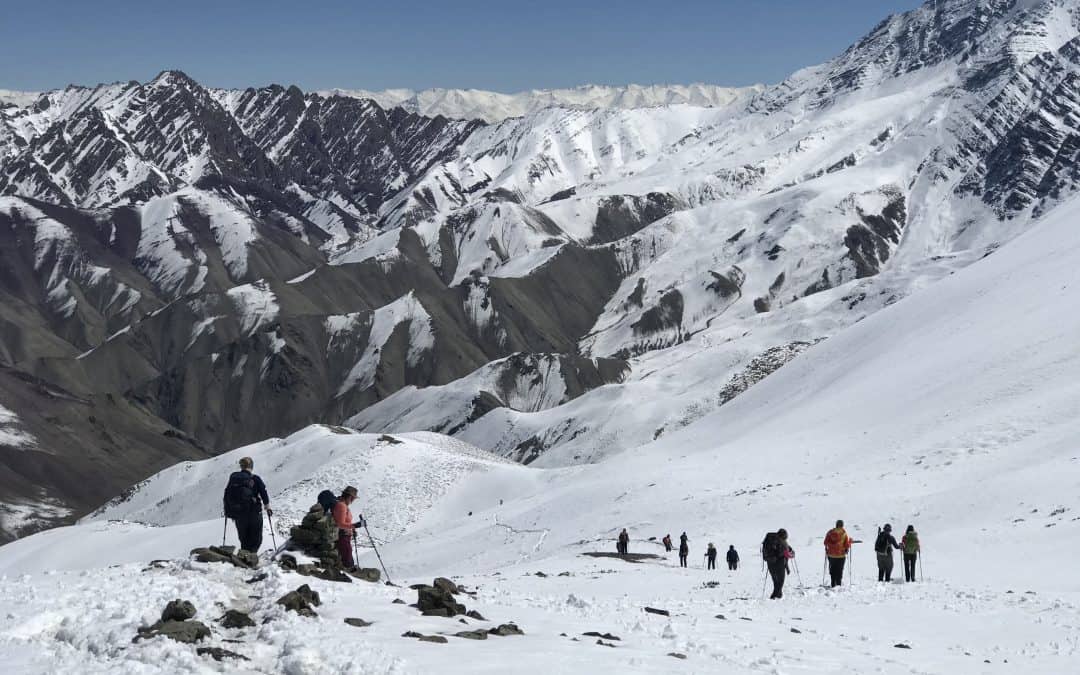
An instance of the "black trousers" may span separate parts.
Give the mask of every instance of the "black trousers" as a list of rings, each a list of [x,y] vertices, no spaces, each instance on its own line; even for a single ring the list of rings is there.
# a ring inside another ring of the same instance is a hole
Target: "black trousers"
[[[710,569],[715,569],[716,567],[716,558],[714,557],[708,557],[708,564],[707,568]]]
[[[889,556],[877,555],[878,571],[878,582],[884,581],[886,582],[891,581],[891,576],[894,565],[893,557],[890,554]]]
[[[628,545],[622,542],[617,542],[617,552],[620,554],[626,554],[628,551]]]
[[[773,590],[770,599],[778,599],[782,598],[782,592],[786,574],[786,560],[780,559],[781,560],[769,561],[767,564],[768,570],[773,582]]]
[[[830,557],[828,560],[828,565],[831,582],[831,587],[839,586],[842,584],[843,572],[846,558],[834,558]]]
[[[733,570],[731,571],[737,570],[738,562],[736,561],[728,561],[728,564],[729,570]]]
[[[916,582],[916,566],[917,554],[909,554],[905,553],[903,557],[903,561],[905,577],[905,581],[910,582]]]
[[[263,533],[263,515],[261,510],[258,510],[234,519],[240,541],[241,549],[249,551],[257,554],[261,546]]]
[[[680,553],[679,557],[680,561],[680,566],[683,567],[687,567],[687,560],[688,554],[684,553]]]

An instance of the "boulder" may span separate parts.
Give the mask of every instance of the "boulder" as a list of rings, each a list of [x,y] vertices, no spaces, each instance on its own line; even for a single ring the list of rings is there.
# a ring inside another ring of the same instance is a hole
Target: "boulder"
[[[373,583],[379,582],[381,578],[381,573],[379,569],[373,568],[358,568],[349,572],[354,578]]]
[[[295,556],[288,554],[282,554],[279,558],[279,566],[283,569],[289,571],[295,571],[298,567],[298,562]]]
[[[425,642],[445,644],[448,643],[447,638],[442,636],[436,635],[429,636],[420,636],[418,641]]]
[[[461,593],[458,587],[454,582],[446,578],[440,577],[433,580],[433,586],[454,595]]]
[[[524,632],[519,627],[512,623],[505,624],[502,624],[496,628],[493,628],[488,631],[489,634],[499,636],[503,636],[524,635]]]
[[[251,552],[243,550],[237,551],[233,546],[212,546],[193,549],[190,554],[195,557],[198,562],[209,563],[228,563],[241,568],[254,568],[259,566],[258,556]]]
[[[254,627],[256,624],[247,613],[234,609],[229,609],[218,622],[225,628],[237,628]]]
[[[196,609],[190,601],[176,599],[168,603],[161,615],[161,622],[176,621],[184,621],[193,618],[196,614]]]
[[[487,621],[478,611],[474,610],[470,610],[465,614],[470,618],[477,620],[482,621]]]
[[[318,593],[313,591],[306,583],[296,590],[288,592],[276,601],[276,604],[282,605],[288,611],[292,611],[303,616],[314,617],[316,614],[312,607],[321,605],[321,601]]]
[[[474,640],[486,640],[488,636],[488,632],[481,630],[476,630],[474,631],[462,631],[454,634],[457,637]]]
[[[245,661],[249,661],[248,657],[242,655],[219,647],[200,647],[195,650],[199,656],[209,655],[216,661],[220,662],[225,658],[230,658]]]
[[[417,589],[418,597],[417,607],[423,612],[430,610],[443,609],[447,610],[447,616],[465,615],[467,611],[465,606],[457,602],[451,594],[443,589],[432,586],[422,586]]]
[[[448,609],[444,607],[441,607],[424,610],[422,610],[422,616],[431,616],[447,618],[451,616]]]
[[[163,636],[181,643],[191,644],[212,636],[209,628],[200,622],[191,620],[183,621],[170,620],[168,621],[160,621],[149,627],[140,628],[138,638],[148,639],[158,636]]]

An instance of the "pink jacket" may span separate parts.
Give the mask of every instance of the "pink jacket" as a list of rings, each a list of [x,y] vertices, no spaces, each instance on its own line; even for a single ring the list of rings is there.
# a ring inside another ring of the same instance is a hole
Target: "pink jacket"
[[[355,531],[353,527],[353,517],[347,504],[343,501],[339,500],[334,506],[332,512],[333,518],[339,529],[339,536],[346,534],[350,537],[355,536]]]

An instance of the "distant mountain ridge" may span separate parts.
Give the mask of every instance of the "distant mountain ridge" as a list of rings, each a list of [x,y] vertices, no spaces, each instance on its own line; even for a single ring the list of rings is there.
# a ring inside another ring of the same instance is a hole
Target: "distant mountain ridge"
[[[628,109],[677,104],[721,108],[733,105],[763,90],[765,86],[759,85],[740,88],[698,83],[683,85],[666,84],[644,85],[631,84],[623,86],[589,85],[558,89],[540,89],[509,93],[472,89],[432,88],[422,90],[402,89],[373,90],[334,89],[319,93],[370,99],[385,107],[401,107],[411,112],[428,116],[440,115],[453,119],[482,119],[492,124],[513,117],[518,117],[548,107],[579,108],[583,109],[606,108]]]

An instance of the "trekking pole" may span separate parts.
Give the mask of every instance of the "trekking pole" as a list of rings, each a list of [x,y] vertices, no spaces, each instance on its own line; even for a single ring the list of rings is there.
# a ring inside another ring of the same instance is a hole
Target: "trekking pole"
[[[368,536],[374,551],[375,552],[383,571],[387,578],[387,583],[392,583],[387,570],[375,543],[375,541],[368,528],[366,519],[363,520],[364,529]]]
[[[267,519],[270,529],[271,536],[273,545],[275,551],[277,550],[276,539],[272,522],[272,517],[268,512]]]
[[[804,586],[796,559],[794,557],[791,559],[794,565],[799,583],[800,588],[803,588]]]
[[[358,550],[358,545],[357,538],[355,535],[355,528],[352,538],[353,547],[354,551],[354,555],[353,566],[356,567],[358,558],[359,557]]]
[[[921,551],[918,552],[919,574],[919,579],[921,583],[924,579],[923,577],[922,562],[922,556]]]
[[[224,520],[223,527],[223,533],[222,544],[223,548],[226,544],[227,526],[228,518],[227,516],[222,519]]]
[[[824,587],[826,583],[826,576],[828,564],[828,558],[827,555],[823,563],[823,571],[822,586]]]
[[[763,600],[765,597],[765,593],[768,576],[768,575],[767,571],[763,576],[762,591],[761,595]]]

